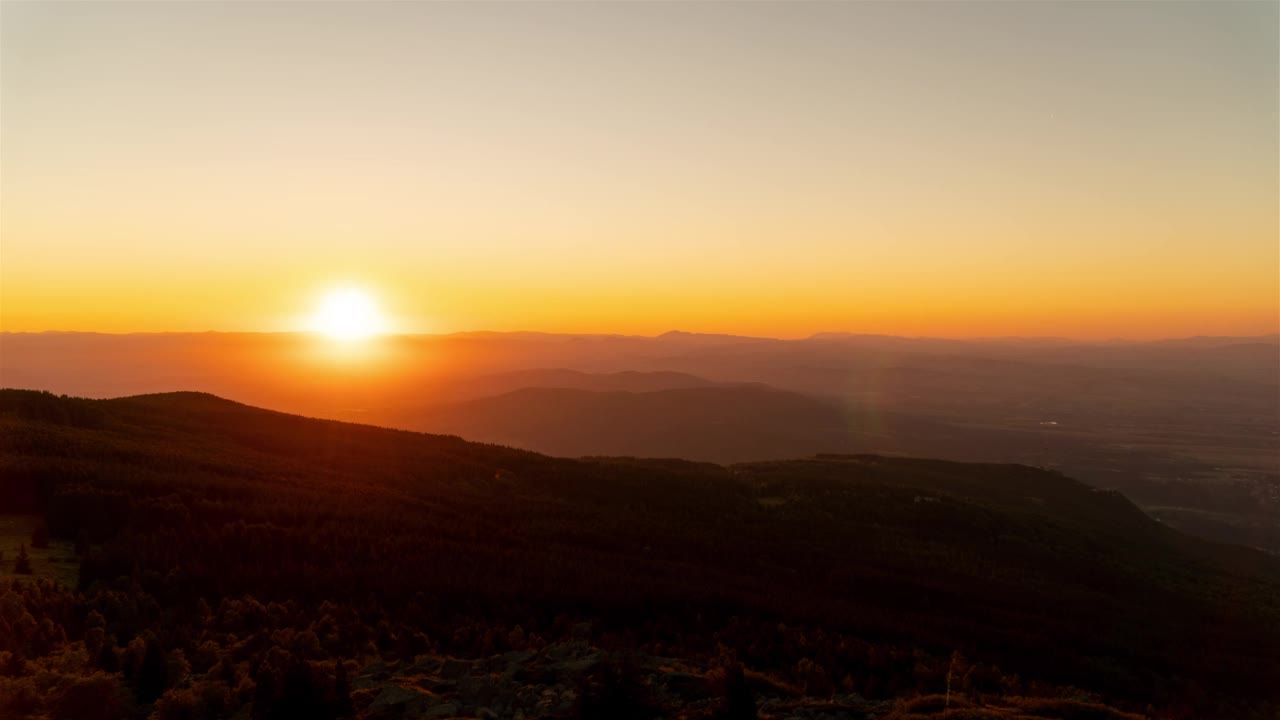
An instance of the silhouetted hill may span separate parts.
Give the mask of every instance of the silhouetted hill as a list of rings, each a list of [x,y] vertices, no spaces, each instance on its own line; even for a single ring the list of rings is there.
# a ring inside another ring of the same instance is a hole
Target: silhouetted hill
[[[725,423],[745,428],[734,447],[731,434],[693,427],[679,416],[644,422],[688,428],[694,439],[672,444],[669,431],[652,433],[653,443],[640,443],[641,432],[618,440],[609,425],[588,428],[600,412],[592,403],[572,402],[581,426],[567,439],[562,426],[526,428],[500,416],[492,426],[460,425],[470,435],[576,455],[625,452],[646,456],[679,454],[723,461],[785,457],[822,451],[875,452],[1045,466],[1124,493],[1164,521],[1207,537],[1280,551],[1280,349],[1278,336],[1099,342],[998,338],[969,340],[826,334],[807,339],[783,340],[677,333],[656,337],[531,333],[384,336],[349,346],[306,334],[200,333],[112,335],[88,333],[0,333],[0,384],[102,398],[191,388],[290,413],[420,429],[424,408],[536,387],[556,387],[607,392],[677,390],[691,375],[719,387],[754,383],[840,402],[844,426],[827,423],[822,412],[772,413],[762,401],[759,413]],[[789,424],[806,431],[807,443],[796,443]],[[579,440],[595,436],[612,444],[591,447]],[[467,416],[477,418],[490,411],[472,407]]]
[[[645,457],[675,457],[721,463],[774,460],[825,453],[882,453],[946,457],[974,461],[992,461],[1003,457],[1038,462],[1046,442],[1035,446],[1038,452],[1021,454],[1021,448],[1033,444],[1016,432],[941,422],[903,413],[886,412],[872,405],[783,391],[760,384],[722,384],[638,392],[599,392],[561,387],[530,387],[502,394],[379,417],[380,423],[422,431],[460,435],[476,440],[566,456],[603,455]]]
[[[409,412],[383,415],[377,421],[391,426],[462,435],[473,439],[566,456],[609,455],[682,458],[724,463],[779,459],[826,453],[874,453],[980,462],[1015,462],[1056,468],[1092,481],[1122,485],[1130,496],[1170,525],[1212,538],[1270,549],[1280,548],[1280,497],[1266,494],[1267,485],[1223,481],[1211,487],[1188,480],[1165,481],[1143,474],[1141,469],[1158,469],[1172,474],[1185,472],[1152,451],[1135,445],[1117,451],[1096,443],[1094,429],[1083,425],[1085,419],[1068,413],[1047,424],[1027,420],[1020,429],[955,419],[943,421],[930,414],[886,411],[876,402],[814,397],[782,391],[758,384],[709,386],[645,392],[590,392],[578,389],[532,388]],[[938,388],[939,394],[970,385],[975,405],[981,402],[991,361],[974,359],[974,378],[962,381],[953,374],[906,368],[879,376],[883,382]],[[1003,392],[1032,392],[1011,378]],[[564,374],[564,384],[589,378],[618,376],[579,376]],[[544,378],[517,374],[509,379],[537,381]],[[1194,467],[1183,458],[1182,468]],[[1071,391],[1065,381],[1061,392]]]
[[[675,457],[722,462],[781,458],[848,449],[843,437],[848,423],[839,404],[754,384],[723,387],[686,387],[645,392],[593,392],[581,389],[530,387],[498,395],[428,409],[405,417],[394,424],[430,432],[448,432],[484,441],[521,447],[558,455],[612,455],[650,457]]]
[[[972,696],[1048,692],[1039,682],[1073,684],[1117,700],[1205,717],[1244,717],[1273,710],[1280,684],[1280,562],[1262,553],[1190,539],[1150,519],[1124,498],[1047,471],[1024,467],[843,455],[725,467],[684,461],[566,460],[458,439],[296,417],[190,393],[91,401],[20,391],[0,391],[0,508],[44,513],[55,538],[81,535],[89,548],[81,569],[82,599],[25,599],[37,618],[52,617],[74,639],[82,635],[88,607],[105,617],[107,633],[121,650],[147,632],[164,652],[228,659],[227,678],[279,666],[296,652],[333,688],[335,658],[412,658],[418,652],[473,656],[536,645],[578,623],[602,646],[707,661],[724,652],[780,682],[840,685],[875,698],[942,691],[953,650],[986,668],[974,676]],[[317,633],[318,645],[290,645],[303,630]],[[267,661],[265,651],[283,643],[283,660]],[[55,641],[19,650],[42,657]],[[191,665],[201,684],[221,677]],[[134,684],[139,697],[169,687]],[[268,693],[258,703],[286,702]]]
[[[521,370],[463,379],[453,384],[448,392],[459,399],[469,399],[498,395],[527,388],[557,388],[606,392],[649,392],[662,390],[716,386],[714,382],[691,374],[667,371],[640,372],[636,371],[624,371],[608,373],[592,373],[560,368]]]

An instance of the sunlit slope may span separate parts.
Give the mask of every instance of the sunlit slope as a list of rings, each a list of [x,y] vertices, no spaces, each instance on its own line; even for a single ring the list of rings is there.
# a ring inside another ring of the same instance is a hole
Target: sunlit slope
[[[943,652],[960,649],[1034,676],[1078,684],[1116,697],[1151,698],[1194,684],[1246,698],[1275,697],[1280,674],[1272,660],[1280,650],[1280,563],[1261,552],[1193,540],[1158,524],[1114,492],[1103,492],[1058,474],[1025,467],[862,456],[829,456],[726,467],[680,461],[567,460],[446,437],[301,418],[188,392],[88,402],[23,391],[0,392],[0,473],[5,511],[45,511],[56,534],[87,529],[108,542],[109,551],[85,565],[86,582],[142,568],[169,577],[178,566],[184,581],[203,594],[246,592],[269,598],[321,592],[337,597],[377,593],[388,605],[426,591],[439,602],[475,612],[537,617],[573,611],[634,630],[660,614],[682,618],[691,639],[702,625],[733,617],[795,623]],[[222,547],[203,535],[241,522],[254,543]],[[241,558],[234,573],[213,570],[226,557]]]

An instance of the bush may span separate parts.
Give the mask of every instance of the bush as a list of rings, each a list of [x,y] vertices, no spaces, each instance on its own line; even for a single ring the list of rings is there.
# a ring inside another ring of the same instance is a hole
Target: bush
[[[132,710],[132,699],[117,676],[98,672],[88,676],[76,678],[72,683],[51,699],[52,716],[64,720],[120,720],[130,717]]]
[[[17,678],[0,677],[0,716],[7,717],[23,717],[35,714],[42,706],[41,696],[31,677]]]
[[[198,712],[197,707],[198,701],[193,691],[188,688],[175,688],[168,691],[158,699],[148,720],[195,720],[202,717]]]

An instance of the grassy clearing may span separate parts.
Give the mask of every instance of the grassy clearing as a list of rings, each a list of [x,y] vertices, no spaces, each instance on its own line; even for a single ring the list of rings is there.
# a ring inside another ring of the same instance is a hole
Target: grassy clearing
[[[0,581],[5,582],[13,578],[49,578],[74,589],[78,581],[79,561],[74,551],[74,542],[53,539],[47,549],[31,548],[32,533],[41,520],[38,516],[0,515],[0,551],[3,555],[0,561]],[[26,545],[31,559],[33,575],[16,575],[12,572],[21,545]]]

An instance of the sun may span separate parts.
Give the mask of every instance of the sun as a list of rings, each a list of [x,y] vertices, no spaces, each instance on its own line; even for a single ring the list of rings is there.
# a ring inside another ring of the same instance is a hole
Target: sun
[[[369,294],[359,289],[339,289],[328,292],[324,297],[312,321],[312,329],[337,339],[348,340],[362,339],[383,332],[385,324],[376,304]]]

